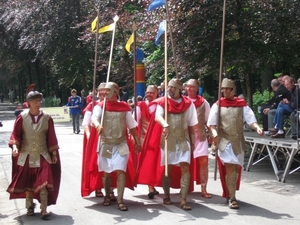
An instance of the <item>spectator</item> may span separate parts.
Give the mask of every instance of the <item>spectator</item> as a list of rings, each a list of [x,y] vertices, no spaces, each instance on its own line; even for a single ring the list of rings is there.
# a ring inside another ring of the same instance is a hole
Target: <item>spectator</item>
[[[285,136],[283,129],[284,118],[284,114],[289,116],[296,108],[296,101],[297,97],[296,92],[296,86],[294,85],[294,81],[291,77],[287,77],[285,80],[285,86],[291,93],[292,97],[291,99],[283,98],[277,109],[276,108],[276,113],[274,119],[274,124],[275,124],[274,128],[269,128],[270,133],[272,138],[284,138]]]
[[[0,95],[1,103],[3,103],[4,99],[4,95],[1,91]]]
[[[71,91],[71,95],[68,99],[68,103],[64,106],[66,106],[70,107],[70,114],[72,118],[73,132],[74,133],[78,134],[80,133],[79,124],[79,119],[81,112],[82,103],[81,98],[80,96],[77,96],[77,92],[76,89],[72,89]]]
[[[122,93],[123,93],[121,101],[127,102],[128,98],[129,98],[126,88],[123,87],[122,89]]]
[[[14,103],[14,91],[13,90],[8,93],[8,94],[10,102],[10,103]]]
[[[298,113],[300,110],[300,77],[297,81],[298,85],[296,85],[296,96],[298,101],[298,105],[296,105],[296,109],[295,111],[291,113],[290,117],[291,121],[291,130],[292,136],[291,134],[292,139],[297,140],[295,139],[300,138],[299,129],[300,124],[300,120],[299,113]],[[298,92],[298,96],[297,94]]]
[[[14,114],[17,118],[22,111],[23,113],[23,108],[21,103],[19,103],[16,108]]]
[[[165,94],[165,84],[163,81],[160,85],[160,90],[161,88],[159,95],[159,97],[163,97]]]
[[[261,106],[259,111],[261,115],[262,119],[264,133],[268,134],[268,128],[274,127],[274,125],[273,121],[277,107],[282,99],[284,98],[291,99],[291,94],[287,88],[282,84],[280,83],[278,79],[273,79],[271,82],[271,87],[275,93],[274,94],[273,98],[272,98],[267,102]]]

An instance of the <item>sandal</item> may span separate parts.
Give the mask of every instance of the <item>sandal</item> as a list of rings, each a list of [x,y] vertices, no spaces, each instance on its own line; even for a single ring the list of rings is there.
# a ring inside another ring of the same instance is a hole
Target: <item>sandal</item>
[[[163,199],[163,204],[168,205],[172,205],[173,203],[170,198],[171,197],[167,197]]]
[[[155,195],[158,195],[160,193],[154,188],[153,187],[153,191],[148,193],[148,195],[149,199],[153,199]]]
[[[116,202],[117,200],[116,196],[115,196],[113,191],[111,192],[110,193],[110,201],[112,202]]]
[[[128,207],[122,202],[121,202],[119,203],[118,204],[118,209],[121,211],[128,211]]]
[[[96,190],[95,192],[95,196],[98,197],[104,197],[104,195],[101,190],[100,188],[100,190]]]
[[[111,198],[106,196],[104,199],[103,204],[103,206],[110,206],[111,204]]]
[[[180,206],[183,210],[188,211],[193,209],[185,203],[181,203],[183,204],[180,204]]]
[[[202,191],[201,193],[202,197],[206,198],[210,198],[213,196],[205,191]]]
[[[232,209],[239,209],[239,206],[236,200],[229,200],[229,208]]]
[[[33,216],[34,214],[35,203],[33,203],[27,210],[27,214],[25,215],[29,216]]]
[[[41,219],[46,220],[47,220],[50,215],[50,213],[45,210],[42,210],[41,213]]]
[[[160,194],[159,193],[154,187],[153,191],[155,194],[156,195]]]

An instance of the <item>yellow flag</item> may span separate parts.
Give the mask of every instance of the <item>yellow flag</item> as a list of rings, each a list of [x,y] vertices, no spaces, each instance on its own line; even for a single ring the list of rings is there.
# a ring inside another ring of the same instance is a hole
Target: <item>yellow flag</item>
[[[115,23],[112,23],[112,24],[105,26],[101,28],[100,28],[98,32],[101,33],[103,33],[109,31],[113,31],[115,27]]]
[[[134,42],[134,33],[132,33],[132,34],[128,40],[125,47],[128,52],[130,53],[131,52],[130,49],[131,44]]]
[[[93,22],[92,21],[91,28],[92,32],[95,31],[98,20],[98,17],[96,17]]]

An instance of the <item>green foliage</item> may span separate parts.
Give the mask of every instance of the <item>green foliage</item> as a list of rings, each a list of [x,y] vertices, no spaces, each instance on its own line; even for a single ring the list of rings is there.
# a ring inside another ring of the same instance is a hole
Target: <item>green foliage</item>
[[[45,107],[56,107],[60,106],[61,100],[60,98],[46,97],[45,100]]]
[[[203,96],[211,106],[212,105],[214,104],[214,97],[209,95],[205,90],[203,93]]]
[[[258,92],[255,92],[253,95],[253,107],[252,109],[255,115],[258,122],[261,123],[261,117],[259,113],[258,112],[258,107],[264,104],[268,101],[273,97],[274,93],[272,91],[271,93],[266,90],[262,93]]]

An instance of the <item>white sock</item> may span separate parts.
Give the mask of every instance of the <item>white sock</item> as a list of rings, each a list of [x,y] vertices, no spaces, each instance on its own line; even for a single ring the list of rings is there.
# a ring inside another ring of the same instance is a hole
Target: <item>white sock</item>
[[[285,132],[281,129],[279,129],[278,132],[278,134],[283,134]]]

